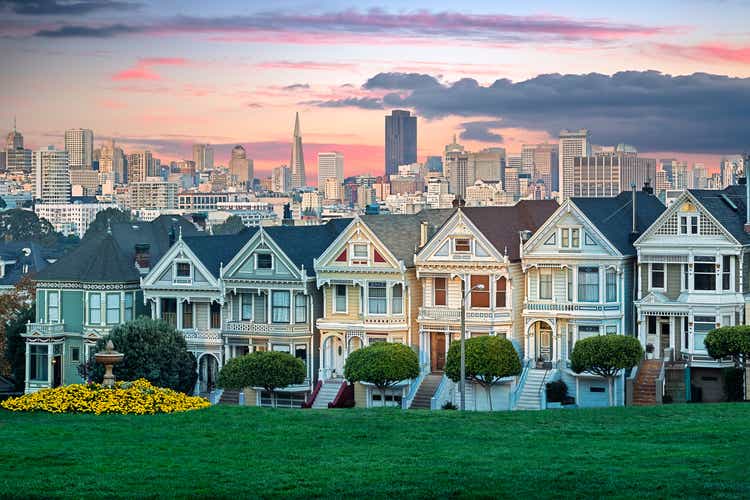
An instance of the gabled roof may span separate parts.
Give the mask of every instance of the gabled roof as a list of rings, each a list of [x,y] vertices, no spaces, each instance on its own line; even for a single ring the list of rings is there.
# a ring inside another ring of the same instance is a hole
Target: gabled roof
[[[747,198],[745,185],[732,185],[722,190],[699,190],[693,189],[689,190],[690,194],[739,242],[744,245],[750,245],[750,235],[744,231],[744,225],[746,221],[746,202]],[[736,211],[727,201],[727,198],[736,207]]]
[[[520,231],[528,230],[534,232],[557,210],[559,204],[554,200],[522,200],[511,206],[485,207],[464,207],[460,209],[493,245],[498,251],[505,254],[507,250],[507,256],[510,261],[520,261]]]
[[[215,278],[219,278],[219,272],[222,265],[228,264],[247,242],[259,230],[258,226],[244,229],[238,233],[229,235],[214,235],[206,237],[202,236],[183,237],[183,241],[203,264],[212,274]]]
[[[340,218],[331,220],[325,224],[308,226],[272,226],[263,229],[298,268],[304,266],[308,276],[314,276],[315,272],[313,263],[351,222],[351,219]]]
[[[574,197],[569,200],[578,207],[585,216],[607,239],[623,255],[635,255],[636,251],[631,241],[632,221],[632,192],[624,191],[615,197],[591,198]],[[639,190],[636,194],[637,228],[639,234],[643,234],[656,220],[666,208],[657,197]]]
[[[452,209],[428,209],[415,214],[402,215],[394,214],[364,215],[360,218],[397,259],[402,260],[406,267],[414,267],[414,255],[418,249],[420,242],[421,232],[420,228],[423,221],[428,223],[430,237],[456,210]]]

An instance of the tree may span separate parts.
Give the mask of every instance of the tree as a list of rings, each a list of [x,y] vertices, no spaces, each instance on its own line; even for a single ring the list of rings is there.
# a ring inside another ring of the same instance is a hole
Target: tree
[[[250,354],[229,360],[219,373],[217,384],[221,388],[238,390],[248,387],[261,387],[272,395],[273,406],[276,405],[275,391],[280,388],[303,383],[305,378],[305,367],[304,362],[288,353],[272,351],[257,351]]]
[[[112,340],[116,350],[124,354],[123,362],[115,366],[113,371],[117,380],[131,381],[144,377],[156,386],[170,388],[188,394],[193,392],[197,378],[197,363],[195,357],[187,349],[187,345],[183,335],[168,323],[160,320],[153,320],[147,317],[141,317],[135,320],[114,327],[109,334],[97,342],[96,351],[104,350],[108,340]],[[96,382],[102,382],[104,370],[102,365],[95,363],[93,356],[87,365],[88,375]]]
[[[41,219],[32,211],[20,209],[13,209],[0,212],[0,232],[6,240],[19,241],[34,241],[46,246],[50,246],[54,245],[64,237],[55,231],[53,226],[45,219]]]
[[[746,325],[734,326],[721,327],[710,331],[705,338],[704,343],[709,355],[715,359],[719,359],[731,357],[736,367],[741,370],[743,383],[743,399],[745,398],[746,390],[746,383],[748,363],[750,362],[750,326]]]
[[[490,411],[493,411],[491,393],[492,386],[498,383],[501,379],[521,374],[522,368],[519,356],[511,341],[499,336],[481,336],[465,340],[465,375],[467,380],[481,385],[487,393]],[[455,382],[460,382],[460,342],[452,342],[448,352],[445,369],[447,376]]]
[[[130,213],[114,208],[108,208],[99,212],[98,212],[94,220],[89,226],[84,236],[84,238],[98,234],[102,234],[106,232],[108,227],[112,224],[121,223],[129,223],[133,221],[133,219]]]
[[[216,225],[212,227],[213,234],[220,235],[236,234],[245,229],[245,227],[240,217],[236,215],[233,215],[229,217],[221,224]]]
[[[5,209],[7,207],[7,203],[5,202],[4,198],[0,197],[0,209]]]
[[[25,325],[29,320],[34,321],[34,308],[33,303],[35,292],[35,284],[29,275],[25,275],[18,281],[13,290],[0,294],[0,374],[13,376],[22,387],[25,364],[25,343],[20,336],[26,329]],[[20,383],[17,375],[20,368]],[[20,359],[18,351],[20,347]],[[18,363],[22,364],[19,368]]]
[[[26,326],[29,321],[34,321],[35,317],[35,307],[33,304],[24,308],[11,320],[4,326],[5,339],[4,360],[4,370],[5,374],[10,376],[14,382],[14,389],[17,391],[23,391],[25,382],[26,352],[26,344],[25,340],[21,335],[26,332]]]
[[[623,370],[631,368],[639,363],[644,356],[644,352],[638,340],[634,337],[619,335],[605,335],[591,337],[577,341],[570,357],[572,370],[577,373],[588,372],[607,378],[609,386],[609,405],[614,406],[613,382],[616,376]]]
[[[386,390],[392,387],[401,381],[416,378],[419,374],[419,364],[417,354],[405,344],[380,342],[355,351],[349,354],[344,367],[345,378],[351,382],[364,382],[372,384],[381,391],[383,404],[385,407],[386,397]]]

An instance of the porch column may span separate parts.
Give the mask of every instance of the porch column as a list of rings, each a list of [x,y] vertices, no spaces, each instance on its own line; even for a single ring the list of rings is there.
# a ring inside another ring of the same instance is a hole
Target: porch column
[[[229,361],[230,357],[230,347],[229,345],[225,343],[223,347],[224,353],[224,359],[223,361],[224,365]]]
[[[52,387],[53,381],[53,375],[54,369],[52,365],[53,355],[53,345],[51,342],[47,344],[48,350],[48,359],[47,363],[48,373],[48,382],[50,387]]]
[[[155,307],[156,319],[162,319],[161,306],[161,301],[162,303],[161,297],[155,297],[154,299],[155,303]]]
[[[183,303],[181,299],[176,299],[176,327],[178,330],[182,330],[183,326],[182,321]]]
[[[31,344],[27,342],[25,344],[25,374],[24,379],[25,387],[25,391],[28,391],[29,387],[30,375],[30,350]]]

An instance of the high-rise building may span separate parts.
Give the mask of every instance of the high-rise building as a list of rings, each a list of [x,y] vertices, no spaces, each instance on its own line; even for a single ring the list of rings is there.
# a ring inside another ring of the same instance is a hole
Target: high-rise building
[[[521,162],[521,169],[520,173],[527,173],[533,176],[534,174],[534,157],[536,145],[528,144],[523,144],[522,147],[520,156]]]
[[[516,166],[511,167],[506,167],[505,171],[504,190],[509,194],[515,197],[520,196],[520,182],[519,177],[520,173],[520,167]]]
[[[708,189],[708,173],[706,168],[703,163],[695,163],[693,167],[693,189]]]
[[[147,177],[144,181],[138,182],[128,183],[128,207],[132,210],[172,210],[177,209],[178,205],[177,201],[178,183],[166,182],[160,177]]]
[[[620,177],[620,191],[630,190],[633,185],[640,190],[647,182],[653,189],[656,179],[656,159],[639,157],[634,150],[623,150],[618,147],[615,154],[619,157]]]
[[[115,140],[111,139],[103,144],[99,151],[99,170],[100,174],[104,174],[112,183],[117,184],[126,182],[125,171],[125,157],[123,151],[115,145]]]
[[[68,159],[68,153],[64,150],[57,150],[52,145],[47,148],[34,151],[32,157],[34,184],[34,198],[41,203],[57,204],[70,202],[71,188]]]
[[[409,164],[417,162],[417,117],[411,115],[410,111],[402,110],[393,110],[390,115],[385,115],[385,173],[386,177],[397,174],[399,165]]]
[[[357,207],[363,210],[370,205],[374,205],[377,203],[375,189],[366,185],[360,185],[357,189]]]
[[[665,174],[670,183],[673,182],[674,169],[678,163],[676,159],[659,159],[660,168]]]
[[[69,163],[70,170],[92,169],[94,136],[92,130],[79,128],[77,129],[69,129],[65,131],[64,141],[65,145],[65,149],[68,153]]]
[[[214,152],[212,147],[208,144],[194,144],[192,148],[193,154],[193,161],[195,162],[197,171],[210,170],[214,168]]]
[[[467,187],[473,184],[475,179],[473,169],[473,165],[469,161],[469,154],[462,145],[458,144],[454,134],[453,142],[445,146],[444,166],[446,178],[448,178],[451,192],[460,196],[464,196]]]
[[[128,167],[128,183],[143,182],[149,177],[157,175],[154,171],[154,164],[152,155],[150,151],[147,150],[127,155]]]
[[[14,119],[14,129],[6,136],[6,168],[8,173],[18,175],[26,175],[31,173],[32,167],[32,151],[24,148],[24,142],[22,134],[17,131]]]
[[[743,155],[733,155],[731,156],[727,156],[722,158],[720,166],[720,177],[721,187],[724,188],[730,185],[737,184],[737,179],[745,175],[745,164]]]
[[[297,111],[295,118],[295,123],[293,135],[290,165],[291,171],[291,189],[297,189],[302,188],[306,186],[306,181],[304,157],[302,139],[300,128],[299,114]]]
[[[7,171],[7,165],[6,161],[7,159],[7,155],[6,150],[0,150],[0,172],[4,172]]]
[[[326,200],[341,201],[343,197],[343,188],[342,183],[335,178],[330,177],[325,179],[322,187],[322,191]],[[321,190],[320,186],[318,190]]]
[[[572,183],[573,191],[571,196],[582,197],[615,197],[621,192],[621,181],[620,156],[611,152],[599,153],[592,156],[573,157]]]
[[[289,167],[284,165],[273,168],[272,176],[272,191],[279,193],[287,193],[291,191],[291,172]]]
[[[502,181],[504,176],[506,149],[499,147],[493,147],[484,149],[478,152],[470,154],[470,162],[473,163],[474,180],[482,180],[491,182],[498,181]]]
[[[679,161],[674,164],[672,174],[673,172],[672,188],[675,190],[683,190],[692,188],[693,179],[691,175],[689,175],[688,166],[687,162]]]
[[[655,188],[655,192],[658,194],[671,189],[671,183],[668,177],[666,172],[662,170],[658,170],[656,174]]]
[[[541,180],[544,184],[548,192],[559,190],[558,144],[552,144],[544,143],[533,145],[526,144],[522,146],[521,160],[522,168],[522,173],[527,173],[531,175],[531,179],[535,182]]]
[[[573,170],[574,158],[591,156],[590,132],[586,129],[581,129],[577,131],[564,130],[560,132],[559,141],[559,184],[560,198],[563,199],[573,196]]]
[[[327,179],[335,179],[338,184],[343,184],[344,176],[344,155],[338,152],[320,152],[318,155],[318,187],[321,191],[325,184]]]
[[[438,156],[428,156],[425,162],[425,166],[429,172],[443,173],[443,164],[442,157]]]
[[[254,163],[252,159],[248,159],[245,148],[241,145],[236,145],[231,152],[231,157],[229,165],[229,168],[232,184],[244,184],[247,189],[251,188],[254,175]]]
[[[523,172],[522,164],[522,160],[521,156],[517,155],[511,155],[507,157],[506,164],[506,168],[516,168],[519,174]]]

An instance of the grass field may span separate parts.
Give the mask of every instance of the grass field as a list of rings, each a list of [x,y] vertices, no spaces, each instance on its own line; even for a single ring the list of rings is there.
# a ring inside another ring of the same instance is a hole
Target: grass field
[[[750,404],[726,405],[668,405],[659,407],[482,414],[471,413],[386,410],[274,410],[238,407],[218,407],[180,414],[154,416],[15,414],[0,409],[0,496],[106,495],[145,496],[311,496],[444,497],[448,496],[559,497],[635,496],[644,497],[750,497]]]

